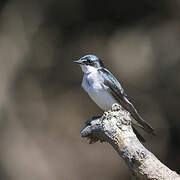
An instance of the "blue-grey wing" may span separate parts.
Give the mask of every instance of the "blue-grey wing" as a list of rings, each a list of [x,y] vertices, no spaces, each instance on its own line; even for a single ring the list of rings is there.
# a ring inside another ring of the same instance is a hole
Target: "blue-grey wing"
[[[107,86],[109,91],[114,98],[120,103],[122,107],[126,109],[127,111],[131,113],[132,117],[139,123],[146,132],[154,134],[153,131],[154,131],[150,125],[139,115],[137,111],[133,105],[129,100],[124,90],[121,85],[118,81],[107,69],[103,68],[101,69],[99,69],[99,71],[101,74],[104,81],[103,83]]]
[[[113,75],[113,74],[106,69],[104,68],[103,68],[99,70],[101,74],[103,77],[104,82],[103,82],[108,88],[109,86],[109,88],[114,95],[116,94],[117,95],[116,100],[117,98],[119,99],[123,99],[123,97],[127,97],[127,96],[123,88],[119,82]]]

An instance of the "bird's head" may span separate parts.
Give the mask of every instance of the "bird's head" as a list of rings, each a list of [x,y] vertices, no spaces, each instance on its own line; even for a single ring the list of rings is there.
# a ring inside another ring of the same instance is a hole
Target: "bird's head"
[[[84,56],[78,60],[72,62],[79,64],[81,67],[83,72],[85,73],[89,73],[98,69],[104,67],[103,63],[97,56],[93,55],[88,55]]]

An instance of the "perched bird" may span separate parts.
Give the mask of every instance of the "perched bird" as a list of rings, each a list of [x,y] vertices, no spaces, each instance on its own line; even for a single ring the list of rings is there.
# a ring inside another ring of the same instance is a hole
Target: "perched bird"
[[[103,63],[97,56],[93,55],[87,55],[74,62],[80,65],[82,70],[84,74],[82,82],[82,86],[84,89],[92,99],[101,109],[105,111],[110,109],[114,103],[118,103],[131,114],[131,115],[137,122],[139,126],[149,133],[154,134],[152,127],[139,115],[137,111],[133,105],[129,100],[127,95],[121,85],[118,81],[113,75],[113,74],[104,67]],[[133,126],[133,129],[140,141],[145,142],[145,140]]]

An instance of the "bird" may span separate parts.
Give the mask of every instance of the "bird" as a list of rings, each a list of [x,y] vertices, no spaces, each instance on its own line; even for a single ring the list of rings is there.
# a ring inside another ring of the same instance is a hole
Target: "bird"
[[[134,106],[130,101],[121,84],[114,76],[110,71],[106,69],[101,59],[94,55],[85,55],[79,59],[72,62],[79,64],[84,74],[82,82],[82,86],[83,88],[88,94],[93,101],[104,111],[110,110],[112,106],[115,102],[116,103],[120,104],[124,109],[128,111],[136,122],[134,125],[137,125],[142,128],[146,132],[154,135],[154,131],[152,127],[141,117]],[[141,142],[145,142],[145,140],[137,130],[132,126],[134,132],[138,138]]]

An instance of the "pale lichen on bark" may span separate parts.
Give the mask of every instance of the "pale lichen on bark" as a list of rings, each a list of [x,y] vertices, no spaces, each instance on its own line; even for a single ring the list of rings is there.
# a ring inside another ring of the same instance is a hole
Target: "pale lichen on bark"
[[[103,142],[107,142],[111,144],[116,151],[121,157],[125,161],[134,177],[138,179],[144,179],[163,180],[178,179],[180,180],[180,176],[176,172],[171,170],[163,164],[149,151],[141,144],[134,133],[131,125],[132,119],[129,113],[125,110],[118,104],[113,104],[112,109],[106,112],[100,117],[95,117],[91,119],[87,122],[85,127],[82,129],[81,134],[82,137],[86,137],[90,139],[90,143],[94,143],[98,141]]]

